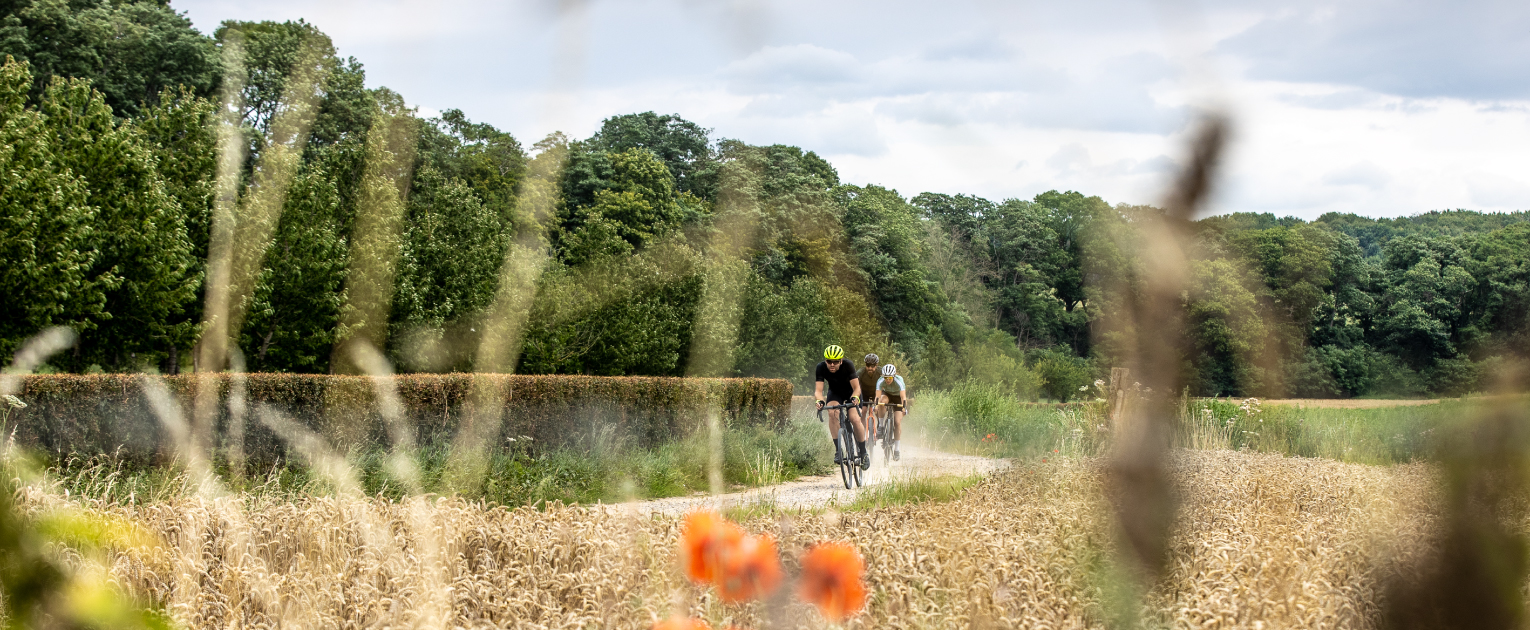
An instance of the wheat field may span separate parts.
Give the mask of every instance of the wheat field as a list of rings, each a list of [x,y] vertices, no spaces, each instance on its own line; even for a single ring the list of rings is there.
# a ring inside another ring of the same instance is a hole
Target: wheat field
[[[1010,627],[1067,628],[1137,625],[1208,628],[1375,627],[1385,581],[1427,550],[1438,494],[1436,477],[1428,465],[1377,467],[1231,451],[1181,451],[1174,458],[1181,504],[1168,575],[1141,593],[1131,587],[1130,567],[1117,564],[1111,518],[1103,503],[1101,460],[1069,459],[1023,463],[969,489],[956,501],[886,507],[867,511],[764,514],[742,522],[748,530],[776,535],[789,577],[805,547],[822,540],[851,541],[867,560],[868,608],[845,625],[851,628]],[[454,499],[420,498],[403,501],[317,497],[296,502],[238,497],[108,507],[35,492],[27,501],[32,511],[81,510],[107,523],[127,523],[146,535],[122,537],[102,555],[111,581],[136,598],[155,603],[184,627],[407,627],[644,628],[675,614],[700,616],[718,628],[829,628],[810,605],[793,601],[787,587],[765,602],[726,604],[686,580],[676,563],[680,519],[618,509],[555,505],[545,510],[493,508]]]

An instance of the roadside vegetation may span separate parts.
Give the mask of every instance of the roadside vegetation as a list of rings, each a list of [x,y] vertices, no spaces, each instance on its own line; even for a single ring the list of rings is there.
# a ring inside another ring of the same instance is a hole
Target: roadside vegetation
[[[1437,456],[1441,438],[1467,420],[1481,417],[1504,400],[1491,397],[1469,397],[1429,404],[1356,409],[1267,405],[1256,399],[1183,399],[1179,406],[1179,430],[1174,440],[1179,447],[1207,450],[1239,450],[1383,465],[1429,460]],[[946,392],[926,392],[918,398],[919,414],[907,426],[934,447],[951,451],[997,457],[1093,456],[1101,453],[1111,435],[1104,401],[1056,406],[1025,403],[995,387],[968,383]]]
[[[413,456],[425,493],[458,495],[463,499],[510,507],[558,502],[587,504],[676,496],[709,490],[710,442],[706,432],[699,432],[649,449],[612,442],[599,443],[585,449],[541,449],[528,442],[490,451],[484,483],[468,488],[452,487],[447,477],[450,446],[442,443],[421,448]],[[832,462],[832,449],[816,420],[798,417],[783,431],[748,426],[723,428],[721,474],[727,488],[766,486],[826,472]],[[71,496],[91,498],[107,505],[138,505],[186,498],[197,493],[193,481],[182,468],[155,466],[131,467],[108,455],[88,458],[71,457],[46,469],[47,482]],[[238,478],[221,469],[219,477],[231,490],[254,498],[292,500],[335,493],[331,483],[302,462],[284,460],[258,477]],[[397,501],[409,496],[404,484],[388,469],[389,452],[376,448],[348,454],[345,462],[356,474],[366,495]]]

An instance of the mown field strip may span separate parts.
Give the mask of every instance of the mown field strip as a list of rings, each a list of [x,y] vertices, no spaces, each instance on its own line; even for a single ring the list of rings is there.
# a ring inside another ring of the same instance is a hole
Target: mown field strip
[[[1373,627],[1385,578],[1421,549],[1432,518],[1433,472],[1423,465],[1380,467],[1224,451],[1180,453],[1177,458],[1182,510],[1169,575],[1134,606],[1114,595],[1113,530],[1103,505],[1097,461],[1073,459],[1019,463],[950,502],[898,506],[858,512],[759,515],[742,523],[750,531],[776,535],[790,577],[804,548],[823,539],[851,541],[866,558],[870,605],[849,628],[1019,627],[1096,628],[1123,609],[1172,627]],[[394,501],[325,498],[263,503],[235,497],[107,509],[162,535],[163,545],[111,550],[111,576],[130,592],[160,602],[185,627],[590,627],[642,629],[673,614],[699,615],[718,627],[828,628],[814,610],[785,596],[746,605],[726,605],[686,581],[675,564],[678,518],[578,507],[492,509],[453,499]]]

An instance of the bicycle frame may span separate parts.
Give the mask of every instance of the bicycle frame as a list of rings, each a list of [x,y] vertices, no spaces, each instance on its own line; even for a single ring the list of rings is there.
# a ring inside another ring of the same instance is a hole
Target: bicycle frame
[[[839,427],[839,438],[842,443],[846,456],[839,465],[843,481],[847,489],[862,485],[859,462],[860,454],[858,445],[848,411],[842,412],[838,421]],[[824,421],[824,411],[859,409],[861,405],[857,404],[841,403],[820,407],[817,413],[818,421]]]

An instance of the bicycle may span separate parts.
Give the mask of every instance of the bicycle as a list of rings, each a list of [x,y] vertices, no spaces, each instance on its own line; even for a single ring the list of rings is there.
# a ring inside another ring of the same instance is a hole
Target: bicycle
[[[847,489],[862,486],[861,469],[859,464],[860,456],[857,443],[848,411],[842,413],[839,422],[840,427],[839,436],[845,451],[845,456],[839,464],[841,474],[844,485]],[[841,402],[840,404],[826,405],[818,409],[818,421],[823,422],[823,412],[830,410],[842,410],[855,409],[860,406]]]
[[[894,422],[893,416],[895,411],[901,411],[905,409],[905,404],[879,403],[875,405],[880,408],[879,413],[875,415],[877,419],[875,436],[880,436],[885,462],[892,462]]]

